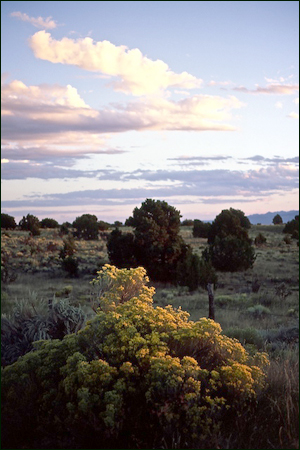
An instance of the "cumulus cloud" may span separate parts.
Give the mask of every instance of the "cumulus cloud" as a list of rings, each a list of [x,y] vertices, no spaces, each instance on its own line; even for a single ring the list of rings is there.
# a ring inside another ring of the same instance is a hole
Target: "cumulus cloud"
[[[52,29],[56,28],[57,24],[52,18],[51,16],[44,19],[41,17],[36,17],[38,18],[33,17],[29,17],[26,13],[22,13],[18,11],[19,12],[13,12],[9,15],[23,21],[31,23],[34,26],[38,28],[47,29]]]
[[[117,77],[120,79],[111,83],[115,90],[139,96],[147,94],[152,94],[171,87],[186,89],[198,88],[203,84],[201,80],[186,72],[178,74],[171,71],[166,63],[160,60],[153,61],[142,54],[142,52],[137,48],[129,50],[125,45],[117,46],[106,40],[95,42],[89,37],[75,40],[65,37],[60,40],[55,40],[50,34],[43,30],[36,33],[30,38],[29,42],[30,46],[34,53],[35,57],[55,63],[59,63],[77,66],[85,70],[95,72],[99,72],[112,77]]]

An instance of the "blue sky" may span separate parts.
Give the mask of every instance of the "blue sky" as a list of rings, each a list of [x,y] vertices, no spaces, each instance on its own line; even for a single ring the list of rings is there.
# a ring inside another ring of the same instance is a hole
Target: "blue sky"
[[[56,218],[59,222],[72,221],[83,213],[95,214],[99,220],[123,221],[147,198],[164,200],[181,211],[183,218],[213,219],[223,209],[231,207],[243,210],[246,215],[276,211],[298,209],[299,137],[299,1],[207,1],[167,1],[33,2],[1,1],[2,123],[2,143],[1,188],[2,211],[11,214],[18,220],[25,214]]]

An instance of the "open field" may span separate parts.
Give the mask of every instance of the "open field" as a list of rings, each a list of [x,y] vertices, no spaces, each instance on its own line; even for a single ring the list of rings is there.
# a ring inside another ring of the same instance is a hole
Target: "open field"
[[[296,322],[299,314],[299,248],[296,241],[292,239],[289,245],[284,242],[283,226],[258,226],[252,226],[249,234],[252,239],[260,232],[267,238],[266,244],[256,248],[256,260],[253,268],[244,272],[226,273],[218,272],[218,284],[215,293],[215,301],[216,321],[220,323],[223,329],[236,326],[253,327],[260,329],[271,329],[290,326]],[[92,292],[90,283],[103,263],[109,262],[106,250],[106,237],[109,232],[105,233],[96,241],[76,240],[76,256],[79,262],[79,278],[70,278],[60,267],[59,252],[63,245],[63,239],[56,230],[42,229],[40,236],[30,237],[27,231],[6,231],[1,233],[2,247],[2,254],[7,270],[7,278],[15,281],[2,283],[2,313],[8,313],[18,301],[33,295],[40,298],[49,299],[54,295],[61,297],[67,295],[73,303],[88,307]],[[156,284],[155,303],[162,305],[171,304],[175,307],[180,306],[191,314],[191,319],[195,320],[208,315],[208,303],[207,292],[203,289],[190,293],[185,289],[172,286]],[[181,227],[181,233],[185,241],[192,246],[194,251],[200,255],[207,245],[206,239],[192,237],[192,227]]]
[[[220,323],[224,334],[239,339],[248,351],[261,350],[267,351],[270,357],[271,364],[267,374],[269,386],[259,398],[256,416],[236,423],[240,440],[236,441],[236,432],[231,441],[219,448],[298,448],[299,359],[298,355],[299,337],[299,248],[296,240],[291,239],[289,243],[284,242],[283,226],[252,226],[249,233],[252,240],[261,232],[267,239],[266,244],[256,248],[256,260],[253,267],[245,272],[227,273],[218,272],[218,283],[215,290],[215,320]],[[56,230],[42,229],[40,236],[30,237],[28,232],[10,230],[1,232],[2,254],[6,278],[2,284],[1,300],[2,312],[8,316],[13,312],[15,306],[24,300],[33,305],[41,301],[48,301],[53,298],[68,298],[70,303],[75,306],[80,305],[87,319],[94,315],[95,290],[90,283],[102,265],[108,262],[106,247],[107,232],[101,235],[97,241],[76,241],[76,256],[79,262],[79,278],[70,278],[60,267],[59,252],[63,245],[63,239]],[[191,293],[186,288],[156,283],[154,299],[154,305],[179,307],[189,312],[191,320],[197,320],[201,317],[208,317],[208,294],[203,288]],[[181,227],[181,233],[185,241],[200,255],[207,244],[206,239],[192,238],[192,227]],[[267,428],[269,436],[264,436]]]

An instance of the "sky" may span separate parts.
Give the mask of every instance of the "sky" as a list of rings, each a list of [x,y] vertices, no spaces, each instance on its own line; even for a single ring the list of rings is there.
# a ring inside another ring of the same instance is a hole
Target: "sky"
[[[298,210],[299,206],[299,1],[1,1],[1,211],[14,216],[17,222],[25,215],[32,214],[41,219],[49,217],[63,223],[88,212],[107,222],[124,221],[148,198],[165,201],[181,212],[182,219],[212,220],[224,209],[233,208],[242,210],[246,215],[276,211]]]

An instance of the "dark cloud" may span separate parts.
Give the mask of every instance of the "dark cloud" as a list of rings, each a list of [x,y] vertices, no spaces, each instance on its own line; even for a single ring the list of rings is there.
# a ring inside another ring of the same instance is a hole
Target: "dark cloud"
[[[278,166],[246,171],[230,170],[189,170],[169,171],[165,170],[153,171],[136,171],[129,173],[110,170],[102,171],[98,178],[109,179],[120,179],[124,184],[122,189],[102,189],[75,191],[66,193],[46,194],[34,197],[28,197],[23,200],[2,202],[2,207],[18,207],[26,205],[36,207],[48,207],[69,206],[115,204],[119,201],[123,204],[133,201],[137,202],[146,198],[171,198],[184,196],[201,202],[203,197],[211,198],[213,202],[218,201],[218,197],[245,198],[253,197],[260,198],[279,192],[288,192],[298,188],[298,170],[294,168]],[[141,187],[130,188],[127,183],[133,180],[141,180]],[[145,180],[149,185],[144,185]]]

